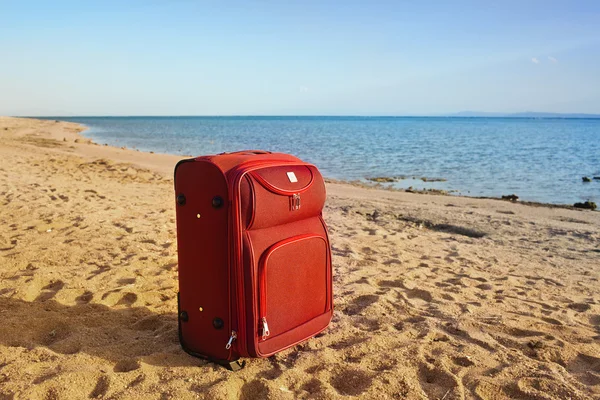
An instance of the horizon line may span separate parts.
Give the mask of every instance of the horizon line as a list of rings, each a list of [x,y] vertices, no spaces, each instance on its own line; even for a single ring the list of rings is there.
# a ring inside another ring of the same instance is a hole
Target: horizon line
[[[138,114],[108,115],[6,115],[9,117],[20,118],[131,118],[169,118],[175,117],[182,118],[186,117],[209,118],[221,118],[225,117],[236,118],[253,118],[268,117],[291,118],[295,117],[316,118],[324,118],[328,117],[339,118],[515,118],[568,119],[586,119],[584,118],[596,119],[600,118],[600,114],[584,113],[524,112],[511,113],[493,112],[480,112],[462,111],[462,112],[446,114],[413,114],[399,115],[381,114],[377,115],[343,114],[158,114],[152,115]],[[460,115],[469,113],[482,115]],[[528,114],[538,114],[536,115],[526,115]]]

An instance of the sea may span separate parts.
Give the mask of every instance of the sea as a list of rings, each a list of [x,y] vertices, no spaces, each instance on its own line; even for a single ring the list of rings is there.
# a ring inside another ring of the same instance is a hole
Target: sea
[[[452,194],[477,197],[498,197],[515,194],[522,200],[558,204],[571,204],[588,200],[600,203],[600,119],[445,117],[319,117],[294,116],[278,117],[257,116],[179,117],[51,117],[80,123],[90,128],[82,134],[101,144],[164,153],[195,156],[248,149],[257,149],[290,153],[318,166],[325,177],[340,180],[370,182],[369,178],[392,178],[396,181],[382,185],[419,190],[435,189],[447,191]],[[584,182],[582,177],[589,177],[592,182]]]

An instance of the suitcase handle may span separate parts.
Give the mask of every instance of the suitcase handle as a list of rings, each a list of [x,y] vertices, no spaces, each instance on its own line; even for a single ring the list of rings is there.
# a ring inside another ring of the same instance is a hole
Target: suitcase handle
[[[256,155],[267,154],[271,154],[271,152],[270,151],[256,150],[241,150],[243,151],[229,152],[230,153],[226,152],[221,153],[218,155],[223,155],[228,154],[233,155],[237,154],[244,155]]]

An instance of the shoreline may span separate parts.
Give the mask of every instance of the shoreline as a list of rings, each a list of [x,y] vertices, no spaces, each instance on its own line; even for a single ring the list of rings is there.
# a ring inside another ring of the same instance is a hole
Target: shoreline
[[[405,189],[382,185],[379,181],[368,182],[369,178],[365,177],[365,181],[357,180],[350,180],[330,178],[325,176],[326,184],[347,185],[369,189],[420,194],[445,196],[504,201],[509,201],[500,197],[478,196],[471,196],[453,193],[455,191],[448,191],[440,189]],[[172,154],[156,152],[147,152],[134,148],[120,147],[108,145],[103,145],[95,142],[83,133],[91,128],[83,124],[53,119],[56,121],[79,125],[82,129],[79,133],[82,139],[87,140],[92,144],[102,146],[138,152],[140,153],[174,157],[181,159],[196,157],[195,155],[183,156]],[[552,203],[519,200],[513,203],[516,203],[536,207],[562,208],[580,211],[590,211],[583,209],[574,207],[572,204]],[[22,117],[27,119],[38,120],[34,117]],[[148,167],[148,163],[144,163],[143,167]],[[169,118],[169,116],[165,116],[162,118]],[[114,117],[118,119],[123,117]],[[42,122],[47,119],[41,119]]]
[[[422,195],[329,183],[324,218],[328,224],[334,272],[334,320],[324,333],[268,359],[249,359],[245,368],[235,374],[185,353],[178,344],[177,323],[178,263],[172,173],[178,157],[86,143],[80,125],[50,120],[0,118],[0,317],[0,398],[131,398],[221,399],[226,398],[318,399],[361,398],[453,399],[568,398],[580,400],[600,397],[600,213],[456,196]]]

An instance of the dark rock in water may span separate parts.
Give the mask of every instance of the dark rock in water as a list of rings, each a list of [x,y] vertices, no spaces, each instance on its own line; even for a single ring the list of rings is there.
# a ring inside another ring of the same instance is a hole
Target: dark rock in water
[[[596,180],[600,180],[600,176],[594,176],[593,179]]]
[[[380,183],[387,183],[396,182],[397,180],[396,178],[392,177],[368,177],[367,180]]]
[[[593,211],[594,210],[598,207],[597,206],[595,202],[585,201],[587,202],[581,203],[575,203],[574,206],[575,208],[588,209]]]
[[[585,176],[587,177],[582,177],[582,181],[585,182],[590,182],[592,181],[589,177]]]
[[[447,180],[443,178],[437,178],[421,177],[420,179],[424,182],[446,182]]]
[[[448,195],[448,191],[439,189],[435,189],[431,188],[429,189],[424,189],[423,192],[425,193],[441,195]]]
[[[509,195],[503,195],[502,198],[504,200],[508,200],[514,202],[518,201],[519,199],[519,197],[517,195],[513,194]]]

